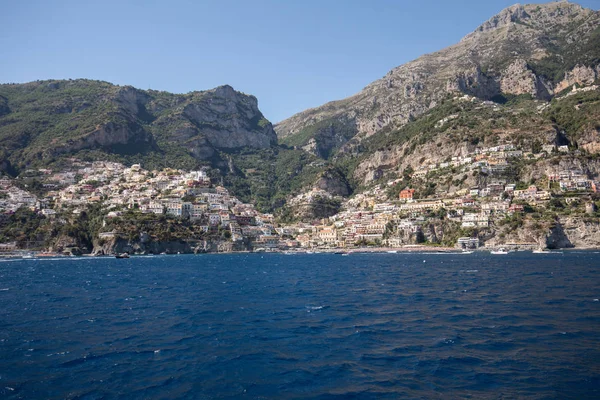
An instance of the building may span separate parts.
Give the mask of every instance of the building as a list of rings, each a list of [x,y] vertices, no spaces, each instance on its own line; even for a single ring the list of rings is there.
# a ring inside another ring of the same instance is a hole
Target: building
[[[52,209],[43,209],[39,212],[46,217],[52,218],[56,216],[56,211]]]
[[[326,227],[322,229],[316,235],[319,240],[319,242],[330,245],[334,244],[337,240],[337,233],[334,227]]]
[[[413,199],[415,191],[415,189],[410,189],[408,188],[401,191],[400,190],[399,199],[401,200],[408,201]]]
[[[466,237],[462,237],[457,240],[457,245],[459,248],[466,249],[475,249],[479,247],[480,243],[479,239],[477,238]]]
[[[547,145],[542,145],[542,151],[547,153],[550,154],[556,149],[556,146],[553,144],[545,144]]]
[[[470,213],[466,213],[463,215],[461,227],[489,227],[489,216],[484,214]]]
[[[510,214],[511,213],[524,212],[524,206],[519,204],[512,204],[509,208],[508,210]]]
[[[182,216],[182,204],[178,202],[170,202],[166,203],[166,214],[169,215],[180,217]]]
[[[494,202],[482,203],[481,208],[482,212],[484,212],[488,214],[492,212],[501,213],[508,211],[509,207],[509,202],[503,201],[496,201],[498,202]]]
[[[425,168],[419,168],[413,173],[412,178],[415,179],[421,179],[425,178],[428,172],[429,171]]]
[[[210,226],[218,226],[221,222],[221,217],[219,214],[215,213],[212,213],[208,215],[208,221]]]
[[[419,211],[436,210],[442,208],[444,205],[440,199],[435,201],[426,201],[418,202],[403,204],[400,206],[400,210],[405,211]]]
[[[255,223],[255,218],[254,216],[236,215],[235,214],[235,219],[240,226],[250,225],[254,225]]]
[[[8,243],[0,243],[0,252],[10,252],[16,250],[17,246],[16,247],[16,242],[12,242]]]
[[[208,206],[206,203],[195,203],[191,205],[190,215],[191,219],[200,219],[203,215],[206,210],[207,210]]]

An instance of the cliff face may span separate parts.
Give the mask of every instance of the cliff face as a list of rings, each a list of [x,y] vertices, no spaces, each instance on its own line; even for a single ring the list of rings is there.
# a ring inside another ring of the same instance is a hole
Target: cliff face
[[[129,86],[122,87],[103,82],[84,80],[64,81],[41,81],[24,84],[0,85],[0,144],[9,154],[3,155],[13,164],[22,166],[33,162],[44,163],[58,156],[86,151],[98,151],[102,153],[137,157],[136,161],[143,161],[144,157],[165,158],[178,158],[189,163],[211,159],[216,151],[247,147],[257,149],[269,148],[278,142],[271,123],[259,111],[256,97],[237,92],[229,86],[222,86],[211,90],[180,95],[163,92],[139,90]]]
[[[350,187],[344,176],[340,173],[334,170],[325,170],[321,175],[314,185],[318,189],[325,191],[334,196],[340,196],[344,197],[348,196],[351,192]]]
[[[121,124],[109,122],[98,127],[91,132],[76,139],[67,140],[66,143],[49,148],[43,155],[47,156],[51,155],[54,156],[67,153],[75,153],[81,150],[102,149],[122,151],[128,147],[133,148],[139,152],[149,149],[158,149],[152,135],[137,124]]]
[[[248,96],[235,91],[229,86],[222,86],[204,93],[193,100],[183,108],[183,116],[192,122],[213,146],[227,149],[243,147],[266,148],[276,144],[277,139],[271,124],[259,112],[257,99],[253,96]]]
[[[147,240],[142,240],[129,241],[125,239],[117,238],[111,240],[95,243],[92,254],[97,255],[108,255],[125,253],[134,254],[184,254],[209,253],[229,251],[241,251],[248,249],[242,244],[235,245],[231,242],[216,240],[175,240],[169,241]]]
[[[544,221],[529,219],[525,220],[521,226],[516,230],[509,225],[503,226],[495,226],[490,228],[489,238],[486,242],[486,246],[491,247],[499,247],[512,244],[535,244],[540,248],[559,249],[578,248],[576,249],[596,248],[600,248],[600,224],[598,220],[593,218],[587,218],[580,216],[563,216],[554,221]]]
[[[600,224],[596,221],[590,219],[570,217],[565,217],[560,219],[547,236],[546,243],[549,248],[567,248],[574,247],[578,249],[593,248],[600,248]]]
[[[361,140],[385,129],[396,129],[436,106],[449,95],[466,94],[485,100],[500,100],[509,96],[526,94],[538,99],[547,100],[562,90],[576,83],[589,84],[599,77],[597,50],[600,46],[600,13],[568,2],[556,2],[539,5],[516,5],[499,13],[455,45],[435,53],[426,55],[394,69],[382,78],[370,84],[354,96],[305,111],[279,123],[275,128],[280,139],[284,143],[308,145],[307,149],[317,155],[324,156],[345,146],[339,144],[340,138]],[[351,138],[348,132],[355,133]]]

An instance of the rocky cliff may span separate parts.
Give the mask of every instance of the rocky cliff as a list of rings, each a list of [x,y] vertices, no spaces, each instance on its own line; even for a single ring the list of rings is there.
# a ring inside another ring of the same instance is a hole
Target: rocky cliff
[[[100,242],[95,242],[91,255],[109,255],[125,253],[142,255],[155,254],[186,254],[211,253],[237,251],[246,251],[249,249],[244,243],[233,243],[229,241],[213,239],[203,240],[169,240],[171,241],[147,239],[142,238],[135,240],[129,240],[122,238],[117,238]]]
[[[596,248],[600,248],[600,221],[596,218],[587,218],[583,216],[562,216],[554,221],[527,219],[516,229],[510,225],[493,227],[491,236],[486,242],[486,246],[491,247],[499,247],[514,244],[534,244],[540,248],[559,249],[578,248],[576,249]]]

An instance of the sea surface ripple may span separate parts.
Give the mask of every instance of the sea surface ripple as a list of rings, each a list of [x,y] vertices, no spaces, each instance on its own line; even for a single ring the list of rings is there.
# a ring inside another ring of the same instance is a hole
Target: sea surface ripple
[[[572,399],[600,398],[600,255],[596,252],[565,252],[561,254],[535,254],[520,252],[507,255],[471,254],[353,254],[347,257],[331,254],[258,254],[136,257],[125,259],[98,258],[0,260],[0,398],[13,399],[282,399],[491,398]]]

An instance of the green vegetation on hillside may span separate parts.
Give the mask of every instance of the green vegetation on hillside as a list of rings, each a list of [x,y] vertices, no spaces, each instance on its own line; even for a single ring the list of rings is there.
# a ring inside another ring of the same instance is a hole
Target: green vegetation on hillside
[[[549,108],[544,112],[545,116],[561,130],[574,139],[577,140],[586,129],[592,129],[600,131],[600,92],[596,90],[592,91],[582,92],[563,98],[554,99]]]
[[[231,159],[231,163],[235,169],[233,173],[216,171],[215,178],[223,177],[224,184],[231,189],[233,193],[243,201],[254,203],[260,210],[271,211],[283,205],[287,196],[291,194],[296,194],[313,184],[322,168],[322,163],[315,157],[301,150],[296,150],[283,147],[279,147],[261,150],[246,149],[221,154],[223,159]]]
[[[595,66],[600,63],[600,27],[594,30],[589,36],[588,40],[582,43],[567,43],[566,37],[557,35],[546,37],[544,45],[549,51],[549,55],[542,59],[530,62],[530,66],[536,74],[542,76],[551,81],[557,83],[563,79],[566,72],[572,70],[576,65]]]
[[[338,150],[342,144],[351,139],[357,132],[355,124],[351,121],[345,121],[335,118],[325,119],[304,128],[299,132],[281,139],[281,144],[291,146],[304,146],[314,137],[317,143],[328,142],[337,137],[341,139],[326,148],[319,148],[318,151],[323,158],[328,158]]]

